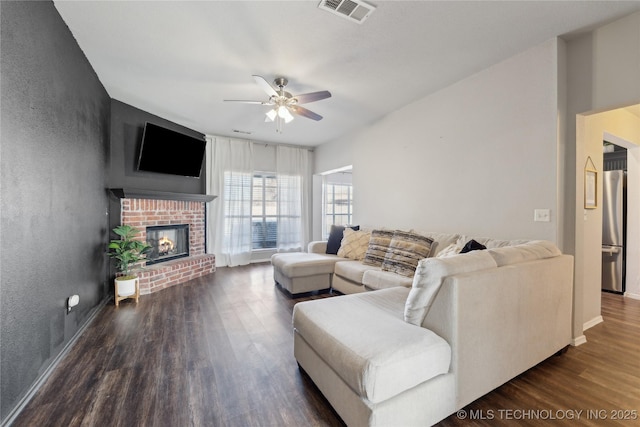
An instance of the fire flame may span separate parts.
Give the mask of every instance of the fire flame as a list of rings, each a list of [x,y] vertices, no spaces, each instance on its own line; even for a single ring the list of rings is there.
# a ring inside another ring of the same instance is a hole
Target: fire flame
[[[165,236],[160,239],[158,243],[159,252],[162,254],[166,254],[173,250],[175,246],[172,240],[171,240]]]

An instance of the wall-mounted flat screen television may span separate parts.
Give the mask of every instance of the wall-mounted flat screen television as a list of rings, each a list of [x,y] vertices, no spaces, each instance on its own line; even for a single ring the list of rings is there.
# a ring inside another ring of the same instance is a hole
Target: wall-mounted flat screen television
[[[199,178],[205,153],[206,140],[184,134],[147,122],[145,124],[137,167],[138,171],[143,171]]]

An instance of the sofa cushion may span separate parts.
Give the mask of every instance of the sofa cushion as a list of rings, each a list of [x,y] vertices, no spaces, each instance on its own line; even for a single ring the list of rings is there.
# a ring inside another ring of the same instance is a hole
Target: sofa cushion
[[[435,256],[438,258],[443,258],[458,255],[462,249],[458,244],[452,243],[438,252],[439,253]]]
[[[513,246],[504,247],[489,249],[488,251],[493,257],[496,262],[498,267],[513,264],[529,261],[554,257],[561,255],[561,252],[553,242],[541,240],[536,241],[531,241],[526,243]]]
[[[496,248],[501,247],[512,246],[520,244],[526,243],[530,240],[501,240],[489,238],[481,237],[476,237],[463,235],[458,238],[456,243],[461,246],[463,246],[472,239],[479,243],[483,245],[488,249]]]
[[[377,291],[298,303],[294,306],[293,321],[294,327],[299,334],[354,392],[373,403],[382,402],[434,377],[448,372],[451,360],[451,348],[446,341],[428,329],[411,325],[402,320],[402,311],[409,289],[401,287]]]
[[[436,294],[440,287],[444,278],[451,275],[498,267],[496,262],[488,251],[475,251],[447,258],[428,258],[420,261],[414,277],[412,286],[404,310],[404,319],[409,323],[420,326],[430,307]]]
[[[413,277],[417,265],[420,260],[428,257],[431,250],[432,238],[409,232],[401,231],[395,231],[388,248],[382,266],[382,270],[391,272],[409,277]]]
[[[408,277],[393,273],[376,269],[372,269],[364,272],[361,283],[370,290],[374,290],[390,288],[400,286],[407,287],[407,288],[411,287],[413,281],[413,277]]]
[[[343,237],[343,233],[345,229],[345,226],[337,225],[332,225],[330,231],[329,237],[327,242],[327,246],[326,253],[336,255],[340,247]],[[350,226],[349,228],[355,230],[359,230],[359,226]]]
[[[329,243],[326,241],[313,241],[308,244],[307,251],[308,253],[325,254],[326,254],[327,243]]]
[[[388,248],[395,231],[387,230],[372,230],[368,247],[363,262],[368,265],[378,266],[382,266]]]
[[[455,234],[435,232],[424,231],[412,229],[411,232],[425,236],[434,240],[431,247],[430,257],[434,257],[438,255],[441,251],[452,244],[456,243],[460,237],[460,234]]]
[[[379,271],[381,269],[378,267],[364,264],[359,261],[349,261],[341,260],[335,264],[334,274],[359,284],[363,283],[362,282],[364,273],[368,270],[375,270]]]
[[[340,249],[338,250],[337,255],[345,258],[360,261],[364,259],[368,246],[371,234],[371,232],[363,230],[356,231],[350,228],[346,228],[340,245]]]

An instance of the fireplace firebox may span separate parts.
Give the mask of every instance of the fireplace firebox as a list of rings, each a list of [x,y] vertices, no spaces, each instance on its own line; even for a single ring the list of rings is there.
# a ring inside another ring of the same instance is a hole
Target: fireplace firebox
[[[150,265],[189,256],[189,224],[177,224],[173,225],[152,226],[146,227],[146,238],[147,244],[151,246],[151,250],[147,255],[146,265]]]

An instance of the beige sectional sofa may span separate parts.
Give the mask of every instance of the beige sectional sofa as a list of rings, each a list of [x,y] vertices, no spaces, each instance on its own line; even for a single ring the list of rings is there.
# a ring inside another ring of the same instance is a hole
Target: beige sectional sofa
[[[308,244],[308,253],[279,253],[272,256],[271,261],[274,267],[274,279],[276,283],[293,295],[318,290],[332,289],[344,294],[349,294],[400,286],[411,287],[413,280],[413,276],[406,276],[383,270],[380,266],[368,265],[363,262],[364,251],[349,258],[326,253],[327,247],[327,241],[314,241]],[[453,245],[461,247],[473,237],[464,235],[429,232],[411,231],[433,241],[429,257],[438,257],[440,253]],[[488,248],[493,248],[525,243],[527,240],[499,240],[487,238],[473,238]]]
[[[569,345],[571,338],[571,316],[573,280],[573,257],[561,254],[553,243],[542,241],[494,241],[477,238],[489,249],[439,258],[436,246],[432,248],[435,255],[420,261],[409,286],[392,286],[395,281],[379,281],[385,289],[373,290],[374,284],[365,280],[370,270],[355,274],[364,268],[348,261],[334,261],[333,285],[342,280],[350,286],[342,288],[352,295],[298,303],[293,309],[294,353],[299,365],[311,378],[344,421],[351,426],[419,426],[432,425]],[[441,235],[438,243],[463,241],[465,236]],[[438,244],[440,251],[451,246]]]

